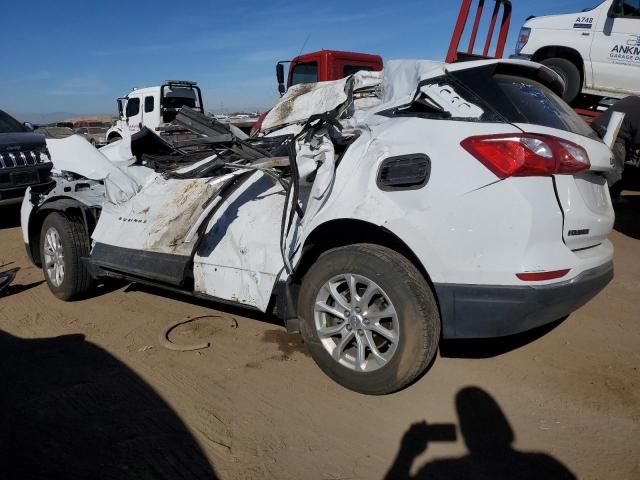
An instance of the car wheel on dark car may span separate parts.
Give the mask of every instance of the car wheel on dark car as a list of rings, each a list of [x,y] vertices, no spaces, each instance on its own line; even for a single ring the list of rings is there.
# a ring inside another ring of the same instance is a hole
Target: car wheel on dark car
[[[326,374],[344,387],[361,393],[378,395],[391,393],[407,386],[423,373],[436,355],[440,334],[440,320],[434,295],[424,277],[412,263],[399,253],[384,247],[368,244],[357,244],[324,252],[306,274],[302,283],[298,306],[301,333],[313,359]]]

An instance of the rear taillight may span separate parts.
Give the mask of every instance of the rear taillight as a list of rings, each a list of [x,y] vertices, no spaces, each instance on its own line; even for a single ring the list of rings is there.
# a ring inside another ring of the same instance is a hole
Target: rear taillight
[[[494,135],[470,137],[461,142],[461,146],[493,172],[497,176],[502,179],[514,176],[549,176],[555,174],[570,174],[589,169],[590,163],[586,150],[580,146],[569,141],[552,136],[527,134],[516,134],[514,135]]]

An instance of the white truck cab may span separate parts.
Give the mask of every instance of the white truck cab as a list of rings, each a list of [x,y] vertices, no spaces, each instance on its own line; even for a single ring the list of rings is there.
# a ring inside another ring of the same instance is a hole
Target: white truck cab
[[[595,7],[576,13],[538,17],[532,17],[526,21],[520,32],[514,57],[528,59],[544,64],[560,74],[565,82],[564,101],[571,102],[581,93],[619,98],[634,94],[640,94],[640,0],[605,0]]]
[[[166,80],[163,85],[143,88],[135,88],[125,97],[117,99],[119,115],[119,120],[108,131],[106,136],[109,143],[131,136],[145,127],[154,131],[158,131],[159,127],[166,125],[174,120],[178,110],[183,106],[187,106],[199,112],[204,113],[201,91],[196,82],[175,80]]]

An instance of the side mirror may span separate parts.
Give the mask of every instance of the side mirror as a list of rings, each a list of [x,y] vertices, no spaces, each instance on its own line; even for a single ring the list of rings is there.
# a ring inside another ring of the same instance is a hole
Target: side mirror
[[[284,95],[285,91],[286,91],[284,83],[284,66],[281,62],[276,65],[276,73],[278,85],[278,90],[281,96]]]
[[[31,122],[24,122],[23,124],[25,128],[29,131],[34,131],[35,129],[35,128]]]

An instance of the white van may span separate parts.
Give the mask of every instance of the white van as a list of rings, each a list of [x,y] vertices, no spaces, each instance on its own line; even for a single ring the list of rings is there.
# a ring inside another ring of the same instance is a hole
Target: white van
[[[565,82],[564,101],[571,102],[581,93],[619,98],[634,94],[640,94],[640,0],[606,0],[595,7],[576,13],[531,18],[524,24],[519,35],[515,58],[529,59],[546,65],[561,75]]]

